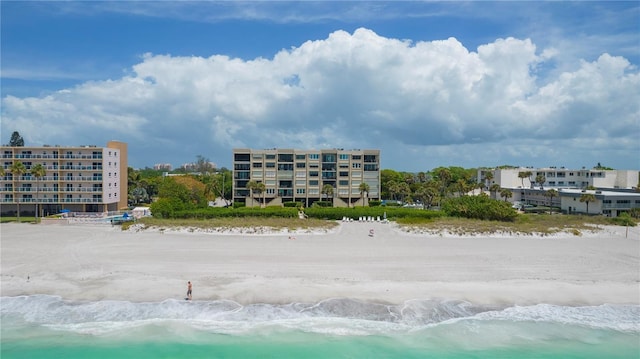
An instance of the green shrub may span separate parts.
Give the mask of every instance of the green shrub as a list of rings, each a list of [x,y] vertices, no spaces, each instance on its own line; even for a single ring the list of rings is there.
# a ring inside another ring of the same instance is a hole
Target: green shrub
[[[314,201],[313,207],[331,207],[333,206],[332,202],[328,201],[316,201],[315,203]]]
[[[300,202],[284,202],[283,205],[285,207],[293,207],[298,208],[302,206],[302,203]]]
[[[369,202],[369,206],[372,207],[380,206],[382,202],[378,200],[370,200]]]
[[[486,220],[509,221],[514,221],[517,216],[516,211],[512,208],[510,203],[492,199],[486,196],[461,196],[463,197],[452,198],[445,201],[442,205],[442,210],[448,215],[454,217],[459,217]]]
[[[616,225],[625,226],[635,227],[637,225],[636,220],[633,219],[629,213],[625,212],[624,212],[619,215],[619,216],[612,218],[610,218],[610,222]]]
[[[233,208],[239,208],[246,207],[246,203],[242,202],[234,202],[233,204]]]

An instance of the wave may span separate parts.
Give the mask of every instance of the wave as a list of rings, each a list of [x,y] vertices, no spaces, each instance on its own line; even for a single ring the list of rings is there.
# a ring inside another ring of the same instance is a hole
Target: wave
[[[640,305],[608,305],[575,307],[544,304],[503,308],[480,306],[464,301],[432,299],[424,300],[410,300],[400,305],[392,305],[368,302],[346,298],[334,298],[315,303],[292,303],[283,305],[259,304],[242,305],[231,300],[201,301],[190,302],[170,299],[159,302],[136,302],[107,300],[88,302],[63,300],[60,296],[33,295],[13,297],[0,297],[0,312],[4,327],[8,322],[42,326],[53,329],[85,334],[99,335],[133,328],[179,326],[179,331],[192,330],[223,334],[240,334],[260,330],[292,329],[307,332],[338,335],[369,335],[412,332],[436,326],[450,325],[461,321],[474,322],[523,322],[560,324],[635,333],[640,332]]]

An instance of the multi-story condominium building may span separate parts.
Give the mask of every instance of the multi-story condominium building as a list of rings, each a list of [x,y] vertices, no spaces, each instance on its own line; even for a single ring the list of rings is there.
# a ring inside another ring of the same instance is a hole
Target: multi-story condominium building
[[[172,169],[172,165],[169,163],[158,163],[160,164],[155,164],[153,168],[155,169],[153,170],[162,170],[171,171]]]
[[[380,150],[355,150],[333,149],[314,150],[274,149],[265,150],[245,149],[233,149],[233,199],[237,202],[243,202],[250,206],[259,204],[272,205],[279,205],[285,202],[300,202],[307,207],[320,200],[329,200],[337,207],[349,207],[366,204],[370,200],[380,200]],[[255,197],[247,187],[249,180],[264,184],[266,190]],[[328,198],[322,191],[325,184],[333,187],[333,194]],[[366,183],[369,189],[368,193],[361,193],[361,183]]]
[[[1,146],[0,150],[2,157],[2,175],[0,179],[1,213],[6,214],[15,213],[19,208],[21,213],[34,215],[37,206],[41,216],[67,210],[75,212],[100,212],[115,211],[127,207],[128,180],[127,175],[127,143],[110,141],[106,147],[88,146],[79,146],[71,147],[65,146],[19,147]],[[24,172],[18,175],[11,172],[17,162],[24,164]],[[38,164],[44,168],[44,176],[34,175],[31,170]]]

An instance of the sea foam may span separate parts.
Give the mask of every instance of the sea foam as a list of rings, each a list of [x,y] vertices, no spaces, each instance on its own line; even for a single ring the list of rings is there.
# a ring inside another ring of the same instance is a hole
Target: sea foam
[[[368,302],[345,298],[328,299],[317,303],[294,303],[283,305],[260,303],[244,305],[228,300],[190,302],[170,299],[161,302],[97,301],[82,302],[65,300],[59,297],[44,295],[0,297],[0,311],[3,323],[18,322],[44,326],[52,329],[94,335],[144,328],[158,328],[183,333],[185,329],[224,334],[240,334],[255,331],[271,331],[283,328],[315,333],[339,335],[366,335],[409,332],[456,322],[499,321],[565,324],[634,333],[640,332],[640,305],[606,305],[582,307],[559,306],[547,304],[498,308],[478,306],[465,301],[432,299],[424,300],[411,300],[399,305],[392,305]]]

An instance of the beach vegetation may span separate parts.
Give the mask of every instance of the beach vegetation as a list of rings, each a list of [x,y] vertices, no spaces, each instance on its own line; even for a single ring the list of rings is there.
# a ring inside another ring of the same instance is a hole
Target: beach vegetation
[[[448,199],[442,203],[442,210],[449,216],[484,220],[507,221],[514,221],[517,216],[517,212],[513,209],[509,203],[492,199],[487,196],[464,196]]]
[[[441,216],[422,221],[411,218],[400,218],[396,220],[399,225],[416,229],[431,231],[435,233],[445,231],[462,235],[493,234],[499,233],[503,234],[548,235],[559,233],[567,233],[579,236],[586,232],[599,230],[601,226],[613,224],[611,218],[600,216],[572,215],[556,214],[551,215],[519,214],[514,221],[505,221],[485,220],[457,217]]]

